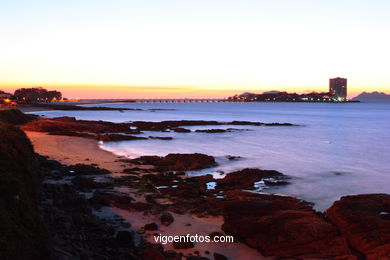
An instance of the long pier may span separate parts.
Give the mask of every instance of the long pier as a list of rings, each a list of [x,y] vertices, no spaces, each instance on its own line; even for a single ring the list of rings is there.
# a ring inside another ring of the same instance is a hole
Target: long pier
[[[211,103],[228,102],[232,102],[226,99],[213,99],[189,98],[179,99],[175,98],[169,99],[171,98],[165,98],[161,99],[156,98],[152,99],[133,99],[131,100],[137,103]]]

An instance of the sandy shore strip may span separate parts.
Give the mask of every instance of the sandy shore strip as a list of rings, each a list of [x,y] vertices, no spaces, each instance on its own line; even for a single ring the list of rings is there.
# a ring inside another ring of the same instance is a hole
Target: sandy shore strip
[[[25,131],[26,135],[28,136],[32,143],[36,152],[41,155],[46,156],[67,165],[71,165],[80,163],[83,164],[95,164],[100,167],[108,170],[114,173],[121,173],[126,166],[123,162],[117,161],[120,159],[124,159],[125,157],[117,155],[99,148],[98,141],[79,137],[73,137],[54,135],[50,135],[46,133],[38,132]]]

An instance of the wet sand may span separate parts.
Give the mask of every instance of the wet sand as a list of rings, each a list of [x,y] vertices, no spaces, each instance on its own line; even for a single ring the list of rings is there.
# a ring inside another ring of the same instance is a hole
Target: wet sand
[[[40,132],[25,131],[25,132],[33,144],[35,150],[38,154],[43,155],[67,165],[82,163],[83,164],[95,164],[100,167],[108,170],[114,173],[121,173],[126,166],[123,162],[118,161],[119,159],[123,159],[124,157],[116,155],[110,152],[100,149],[98,141],[79,137],[73,137],[50,135]]]

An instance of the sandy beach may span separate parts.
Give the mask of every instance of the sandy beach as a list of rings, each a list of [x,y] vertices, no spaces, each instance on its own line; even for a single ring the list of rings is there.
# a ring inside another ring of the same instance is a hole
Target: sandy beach
[[[98,141],[79,137],[72,137],[52,135],[48,135],[47,133],[26,131],[25,132],[33,144],[35,150],[38,154],[43,155],[67,165],[78,164],[78,163],[85,164],[95,164],[112,172],[113,173],[121,173],[125,166],[125,164],[117,160],[124,158],[99,148]]]

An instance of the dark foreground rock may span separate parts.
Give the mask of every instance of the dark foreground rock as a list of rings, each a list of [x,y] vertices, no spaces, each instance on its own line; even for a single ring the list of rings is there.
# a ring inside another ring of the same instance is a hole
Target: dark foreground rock
[[[173,247],[176,249],[183,249],[194,248],[195,244],[192,242],[188,241],[184,241],[185,237],[186,236],[179,236],[181,237],[181,241],[173,242]]]
[[[123,230],[122,223],[114,218],[103,218],[99,217],[95,214],[95,210],[99,209],[103,206],[107,206],[115,202],[116,203],[128,204],[133,200],[131,197],[113,193],[106,193],[98,190],[103,187],[105,191],[110,184],[101,182],[95,182],[91,173],[97,173],[106,174],[105,170],[90,166],[79,165],[73,166],[68,166],[62,165],[57,162],[49,160],[43,157],[39,157],[40,170],[44,176],[44,180],[52,180],[49,182],[44,182],[41,188],[41,195],[39,207],[39,211],[45,220],[45,223],[51,235],[50,244],[50,259],[142,259],[140,247],[136,245],[135,232],[130,230]],[[91,199],[86,199],[82,192],[85,191],[91,192],[91,189],[97,189]],[[70,183],[53,182],[56,178],[71,178]],[[71,171],[71,175],[66,174]]]
[[[0,124],[0,259],[25,260],[36,259],[142,259],[139,248],[135,246],[133,232],[129,232],[125,235],[118,231],[120,222],[114,220],[97,217],[93,212],[95,204],[88,201],[80,192],[78,185],[67,184],[57,180],[73,178],[83,188],[91,183],[82,178],[83,172],[87,175],[96,174],[106,174],[106,171],[92,166],[77,165],[70,167],[37,155],[26,135],[15,126]]]
[[[390,195],[386,194],[362,194],[364,195],[346,196],[335,202],[332,207],[327,210],[327,214],[329,218],[339,229],[344,237],[346,237],[351,246],[360,253],[364,254],[367,259],[390,259]]]
[[[257,249],[265,256],[271,256],[283,258],[303,258],[326,259],[333,259],[337,257],[345,257],[341,259],[355,259],[351,252],[345,239],[340,236],[336,227],[329,223],[321,216],[316,213],[309,205],[295,198],[272,195],[266,195],[242,193],[233,201],[226,203],[224,209],[224,222],[222,229],[228,234],[235,236],[248,245]]]
[[[51,243],[52,247],[51,255],[51,259],[136,259],[141,259],[137,255],[137,247],[135,246],[134,233],[127,231],[116,231],[118,224],[111,220],[105,220],[100,218],[93,214],[93,209],[91,205],[75,188],[70,185],[62,184],[44,184],[43,189],[45,200],[41,202],[40,210],[52,235]]]
[[[10,109],[8,110],[0,110],[0,123],[5,123],[15,125],[21,125],[27,123],[36,119],[38,117],[34,115],[30,115],[22,113],[20,110],[16,109]]]
[[[41,175],[40,175],[38,162],[30,142],[24,133],[18,129],[12,126],[0,123],[0,259],[44,259],[48,257],[50,252],[50,235],[47,228],[37,210],[37,204],[39,200],[39,192]],[[19,114],[15,109],[11,114]],[[22,119],[15,119],[17,124]],[[7,115],[0,113],[6,119]]]
[[[167,212],[163,213],[160,217],[161,224],[166,225],[164,226],[169,226],[170,224],[174,222],[174,218],[171,213]]]

